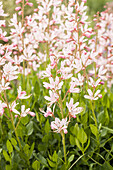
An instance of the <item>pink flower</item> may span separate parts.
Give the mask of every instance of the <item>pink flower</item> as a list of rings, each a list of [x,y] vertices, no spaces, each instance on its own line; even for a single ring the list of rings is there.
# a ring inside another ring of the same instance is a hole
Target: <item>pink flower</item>
[[[9,62],[9,63],[4,65],[3,69],[4,73],[4,77],[5,77],[7,81],[10,81],[18,78],[17,74],[20,72],[16,71],[18,68],[18,66],[13,66],[11,62]]]
[[[105,67],[103,66],[104,65],[100,66],[98,73],[98,77],[102,79],[100,80],[107,80],[107,76],[105,74],[107,71],[108,70],[103,68]]]
[[[49,105],[51,106],[52,104],[56,102],[59,98],[58,94],[54,92],[53,93],[50,89],[49,91],[50,97],[46,96],[44,98],[49,101],[50,101]]]
[[[102,98],[102,95],[98,93],[100,93],[100,90],[97,90],[96,93],[94,93],[89,89],[87,90],[89,95],[85,95],[83,96],[87,99],[93,100],[97,100],[98,98]]]
[[[31,116],[35,116],[35,113],[30,111],[30,108],[29,108],[25,110],[25,105],[22,105],[21,108],[21,112],[20,116],[23,117],[27,116],[27,114],[30,114]]]
[[[53,116],[53,113],[50,107],[47,107],[47,111],[46,112],[41,109],[39,110],[43,113],[44,113],[45,118],[46,117],[51,116]]]
[[[16,105],[20,104],[15,102],[17,101],[15,101],[11,104],[10,109],[10,111],[15,113],[19,115],[20,115],[20,112],[15,109]]]
[[[74,77],[72,77],[72,81],[75,82],[75,85],[80,86],[82,86],[84,81],[84,77],[79,73],[78,74],[78,79]]]
[[[10,110],[17,114],[17,115],[14,116],[17,117],[18,117],[19,114],[22,118],[23,117],[27,116],[27,114],[29,114],[34,117],[35,115],[35,113],[30,111],[30,108],[29,108],[25,110],[25,105],[22,105],[21,108],[21,113],[15,109],[15,108],[18,103],[16,104],[15,100],[10,107]]]
[[[5,83],[5,79],[3,78],[2,78],[0,86],[0,93],[5,90],[8,89],[10,89],[9,85],[10,83],[9,82]]]
[[[79,102],[75,102],[77,103],[73,104],[73,98],[71,98],[69,103],[67,102],[66,101],[66,105],[69,111],[69,115],[75,118],[76,118],[76,115],[84,110],[83,109],[82,107],[77,107],[79,104]]]
[[[78,88],[76,88],[76,83],[74,82],[70,82],[70,87],[69,92],[72,93],[79,93],[80,91],[80,89]]]
[[[19,86],[18,91],[18,97],[16,98],[21,99],[28,99],[31,95],[26,96],[26,92],[24,91],[20,91],[22,90],[21,87],[22,86]]]
[[[67,118],[60,120],[59,118],[55,118],[55,121],[52,121],[51,124],[51,128],[54,132],[59,133],[61,133],[63,130],[65,134],[68,132],[67,129],[68,124],[67,119]]]
[[[96,88],[100,83],[100,79],[99,79],[95,82],[92,77],[89,77],[90,80],[89,85],[93,87],[94,88]]]
[[[57,75],[54,82],[54,79],[51,77],[49,78],[50,84],[45,82],[43,83],[45,88],[50,89],[52,89],[56,91],[57,90],[61,89],[63,84],[62,80],[61,83],[58,76]]]

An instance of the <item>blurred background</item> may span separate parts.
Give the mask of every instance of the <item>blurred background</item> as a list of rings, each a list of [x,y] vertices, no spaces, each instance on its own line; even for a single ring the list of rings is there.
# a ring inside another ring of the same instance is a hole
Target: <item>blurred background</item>
[[[104,9],[104,4],[105,6],[106,2],[110,2],[113,1],[113,0],[87,0],[88,10],[88,15],[92,15],[96,13],[98,11],[103,11]],[[0,0],[1,1],[3,2],[5,12],[9,14],[10,16],[11,17],[14,12],[15,6],[16,8],[15,1],[17,0]],[[37,6],[36,0],[28,0],[34,4],[34,8],[36,8]],[[33,8],[28,8],[26,12],[28,13],[26,14],[28,14],[32,13],[33,9]]]

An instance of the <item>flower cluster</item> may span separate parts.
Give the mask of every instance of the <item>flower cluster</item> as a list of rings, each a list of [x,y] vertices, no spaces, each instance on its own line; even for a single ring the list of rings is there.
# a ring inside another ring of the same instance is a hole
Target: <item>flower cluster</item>
[[[108,14],[108,11],[103,12],[94,16],[95,29],[92,29],[89,22],[87,21],[88,17],[86,12],[87,8],[85,4],[87,0],[83,0],[80,2],[73,0],[69,0],[68,6],[61,0],[55,0],[37,1],[37,7],[34,11],[33,15],[25,16],[23,10],[25,6],[31,7],[34,5],[28,0],[23,1],[21,0],[16,0],[17,7],[15,8],[16,12],[10,20],[9,27],[10,25],[10,35],[6,37],[7,33],[2,31],[5,26],[5,21],[0,19],[0,39],[6,42],[10,41],[4,45],[0,43],[0,75],[1,113],[2,116],[5,108],[8,108],[8,104],[3,94],[7,90],[11,89],[11,81],[17,81],[19,75],[23,75],[23,87],[19,86],[17,98],[13,102],[9,104],[10,112],[16,113],[15,117],[24,117],[28,114],[34,116],[34,112],[30,112],[30,108],[26,109],[22,103],[20,113],[16,108],[18,104],[17,101],[21,99],[28,99],[30,95],[27,96],[25,91],[26,81],[29,85],[29,76],[35,72],[40,80],[43,81],[43,86],[47,89],[44,97],[47,101],[47,110],[45,111],[41,110],[45,117],[51,116],[53,120],[51,123],[51,128],[58,133],[67,133],[67,128],[69,123],[72,118],[76,118],[83,110],[83,108],[78,106],[80,102],[78,97],[74,97],[82,94],[85,99],[89,99],[92,102],[102,97],[102,85],[106,84],[106,88],[112,86],[113,82],[112,75],[113,77],[113,44],[112,40],[113,32],[113,14]],[[2,9],[2,4],[0,1],[0,16],[7,16]],[[60,114],[55,112],[56,105],[58,106]],[[22,17],[22,21],[18,21],[18,17]]]

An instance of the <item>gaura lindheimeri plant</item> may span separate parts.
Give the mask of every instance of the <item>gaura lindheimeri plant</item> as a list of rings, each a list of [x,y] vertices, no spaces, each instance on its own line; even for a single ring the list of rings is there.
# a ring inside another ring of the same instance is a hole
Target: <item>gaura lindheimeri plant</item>
[[[108,10],[101,13],[97,12],[94,16],[94,30],[91,26],[91,23],[88,21],[86,0],[71,0],[67,1],[57,0],[36,0],[37,6],[34,10],[33,14],[26,16],[25,11],[28,9],[33,9],[33,3],[28,0],[16,0],[16,5],[15,12],[10,20],[8,24],[9,30],[9,35],[4,29],[6,25],[4,18],[9,15],[4,13],[2,2],[0,2],[0,17],[3,18],[0,22],[0,97],[0,124],[5,118],[11,123],[9,127],[11,134],[9,133],[9,138],[6,143],[8,151],[3,150],[4,159],[10,163],[6,169],[10,168],[14,169],[15,164],[13,162],[14,154],[12,144],[18,153],[17,158],[20,162],[25,161],[21,168],[39,169],[42,164],[42,169],[46,168],[51,169],[71,169],[81,159],[82,163],[89,168],[98,165],[101,167],[104,159],[104,167],[109,166],[108,162],[112,159],[112,148],[110,151],[103,146],[113,137],[108,137],[107,142],[103,138],[109,130],[112,134],[111,123],[109,128],[103,126],[109,121],[109,115],[113,118],[110,104],[112,96],[111,91],[113,83],[113,14],[109,14]],[[51,133],[53,145],[47,151],[47,142],[49,146],[49,128],[51,128]],[[25,127],[28,127],[27,133],[32,134],[31,139],[28,140]],[[57,151],[60,146],[64,156],[60,156],[60,148],[57,155]],[[45,146],[41,147],[42,145],[38,143],[40,138],[42,144],[45,140]],[[107,153],[107,157],[104,153],[100,154],[102,148]],[[90,167],[87,163],[91,161],[93,162]],[[34,122],[34,133],[31,129]],[[62,139],[62,145],[57,141]],[[58,143],[57,149],[53,151]],[[46,162],[47,153],[49,156]],[[105,121],[100,115],[104,116]],[[23,131],[23,137],[20,131]],[[96,152],[98,153],[94,159]],[[30,143],[33,143],[30,148]],[[34,145],[34,138],[36,139]],[[32,165],[29,164],[33,161]],[[18,156],[23,154],[23,156]]]

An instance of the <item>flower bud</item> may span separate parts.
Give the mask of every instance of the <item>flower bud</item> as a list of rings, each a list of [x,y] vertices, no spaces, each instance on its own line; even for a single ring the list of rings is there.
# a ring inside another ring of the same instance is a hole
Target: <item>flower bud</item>
[[[18,11],[22,8],[20,7],[16,7],[15,10]]]
[[[22,0],[16,0],[16,4],[19,4],[21,1]]]
[[[26,2],[28,3],[25,4],[31,7],[33,6],[33,3]]]

